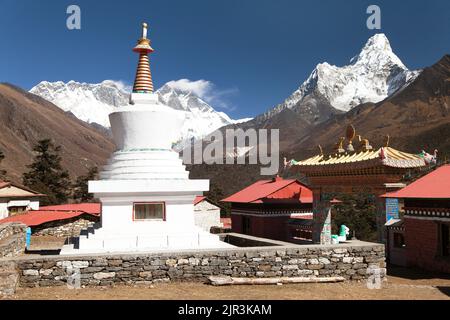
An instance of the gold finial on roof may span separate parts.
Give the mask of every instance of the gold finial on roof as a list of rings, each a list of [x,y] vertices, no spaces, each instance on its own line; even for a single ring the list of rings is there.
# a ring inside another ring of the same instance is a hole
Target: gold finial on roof
[[[351,124],[347,127],[346,132],[346,138],[349,140],[350,144],[355,137],[356,133],[356,131],[353,125]]]
[[[323,156],[323,150],[321,145],[320,144],[318,145],[319,151],[320,156]]]
[[[370,144],[368,139],[364,139],[360,136],[362,135],[358,135],[358,139],[360,143],[360,149],[365,152],[366,151],[372,150],[373,148]]]
[[[390,137],[389,135],[386,135],[385,140],[385,147],[389,147]]]
[[[343,147],[343,142],[345,141],[345,137],[340,137],[340,139],[338,143],[336,143],[335,147],[335,151],[337,151],[337,153],[344,153],[345,151]]]
[[[351,123],[347,128],[346,131],[346,137],[349,142],[347,148],[347,152],[353,152],[355,151],[353,145],[352,146],[352,141],[355,137],[356,132],[354,127]]]

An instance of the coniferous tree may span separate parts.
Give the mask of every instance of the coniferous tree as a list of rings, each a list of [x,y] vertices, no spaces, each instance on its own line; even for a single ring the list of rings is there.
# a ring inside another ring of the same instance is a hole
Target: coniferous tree
[[[0,179],[4,179],[6,174],[6,170],[4,170],[0,168]],[[1,149],[0,152],[0,164],[4,158],[5,157],[3,152],[2,151]]]
[[[61,164],[62,159],[60,155],[61,147],[59,146],[55,146],[50,139],[43,139],[38,142],[33,149],[36,155],[32,164],[27,166],[31,170],[23,174],[23,184],[28,187],[36,191],[46,194],[48,196],[42,199],[41,203],[42,205],[66,203],[70,194],[70,188],[71,184],[68,171],[64,169]]]
[[[372,241],[377,241],[376,209],[376,207],[373,195],[362,192],[361,193],[351,194],[337,194],[335,197],[343,202],[335,207],[332,219],[332,225],[333,233],[337,234],[339,230],[339,226],[343,224],[350,228],[350,237],[353,237],[353,230],[356,236],[359,240]]]
[[[88,181],[93,180],[95,180],[98,174],[98,169],[97,167],[94,167],[90,168],[87,174],[83,176],[79,176],[73,186],[73,199],[77,202],[90,202],[94,200],[94,198],[93,194],[89,193],[88,190]]]

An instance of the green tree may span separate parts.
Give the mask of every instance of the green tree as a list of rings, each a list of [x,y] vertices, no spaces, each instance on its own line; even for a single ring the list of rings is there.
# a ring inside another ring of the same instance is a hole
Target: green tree
[[[96,179],[98,174],[98,169],[97,167],[93,167],[91,168],[90,168],[87,174],[82,176],[79,176],[73,186],[73,199],[77,202],[90,202],[94,200],[94,198],[93,194],[89,193],[88,190],[88,181]]]
[[[27,166],[30,170],[23,174],[23,184],[32,189],[47,195],[41,202],[43,205],[54,204],[59,204],[66,203],[70,194],[71,181],[70,180],[68,171],[64,169],[61,164],[62,159],[60,155],[61,147],[59,146],[55,146],[50,139],[44,139],[39,141],[34,147],[35,157],[33,163]]]
[[[0,169],[0,179],[4,179],[6,174],[6,170]],[[3,152],[2,151],[1,149],[0,152],[0,164],[5,157]]]
[[[333,234],[337,234],[339,230],[340,225],[345,224],[350,230],[350,237],[353,236],[353,232],[355,232],[356,237],[361,240],[370,241],[377,241],[376,209],[376,207],[373,195],[366,193],[351,194],[353,195],[345,194],[337,194],[335,197],[343,202],[335,206],[332,215],[332,230]]]
[[[222,189],[215,183],[211,183],[210,190],[205,195],[212,201],[222,206],[221,215],[224,216],[229,216],[231,211],[231,205],[227,203],[221,203],[220,201],[225,198],[225,196]]]

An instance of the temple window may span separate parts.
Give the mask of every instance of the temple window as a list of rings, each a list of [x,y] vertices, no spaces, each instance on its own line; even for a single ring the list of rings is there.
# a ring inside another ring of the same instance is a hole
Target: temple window
[[[9,214],[9,216],[12,216],[23,213],[28,211],[28,207],[26,206],[13,206],[8,208]]]
[[[163,203],[135,203],[133,213],[134,211],[134,220],[164,220],[165,218],[165,204]]]

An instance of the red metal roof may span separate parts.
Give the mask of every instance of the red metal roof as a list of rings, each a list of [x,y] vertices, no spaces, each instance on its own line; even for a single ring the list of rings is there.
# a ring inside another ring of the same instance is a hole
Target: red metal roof
[[[60,205],[48,206],[44,206],[40,207],[40,210],[61,211],[83,211],[83,212],[95,215],[100,215],[101,213],[101,203],[82,203],[78,204],[68,204]]]
[[[194,205],[196,205],[206,199],[206,196],[196,196],[195,200],[194,201]]]
[[[271,180],[260,180],[238,192],[222,200],[224,202],[255,203],[261,203],[269,199],[274,200],[289,200],[296,199],[303,203],[312,203],[312,197],[313,199],[312,191],[297,180],[293,179],[283,179],[278,177]]]
[[[380,197],[388,198],[422,198],[445,199],[450,199],[450,165],[445,165],[440,167],[398,191],[385,194]]]
[[[38,210],[30,211],[26,213],[13,216],[0,220],[0,224],[10,222],[20,222],[25,224],[30,227],[37,226],[49,222],[69,219],[75,217],[85,214],[93,215],[98,217],[101,212],[101,204],[97,203],[85,203],[79,204],[62,205],[42,207]]]

